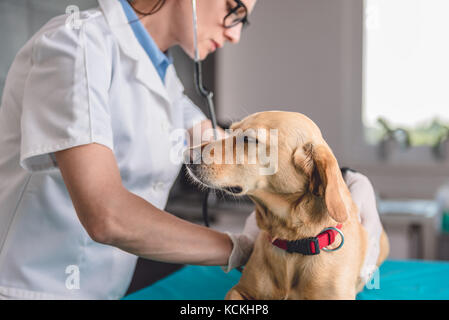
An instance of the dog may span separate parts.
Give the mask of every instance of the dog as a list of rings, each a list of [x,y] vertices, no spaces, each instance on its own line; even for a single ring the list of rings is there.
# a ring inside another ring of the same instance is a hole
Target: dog
[[[221,190],[236,196],[247,196],[255,203],[257,224],[261,231],[256,240],[253,251],[243,270],[240,281],[226,294],[226,299],[353,299],[365,284],[360,275],[368,247],[368,234],[359,221],[359,212],[343,179],[337,160],[314,122],[303,114],[292,112],[268,111],[253,114],[231,125],[232,133],[224,139],[205,143],[189,148],[189,156],[198,155],[204,156],[204,151],[222,161],[193,163],[192,158],[186,166],[189,174],[201,185]],[[261,174],[261,170],[266,167],[266,163],[262,164],[258,156],[250,154],[251,147],[277,155],[275,169],[272,174]],[[380,252],[377,263],[377,267],[386,259],[389,249],[387,236],[383,230],[380,241]],[[254,135],[257,130],[271,131],[262,138]],[[238,155],[238,139],[243,143],[243,155]],[[327,248],[318,249],[317,234]],[[226,163],[225,158],[234,160]],[[276,134],[278,139],[272,139]]]

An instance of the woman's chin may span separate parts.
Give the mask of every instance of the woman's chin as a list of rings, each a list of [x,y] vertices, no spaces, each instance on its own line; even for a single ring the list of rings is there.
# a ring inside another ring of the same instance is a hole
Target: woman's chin
[[[208,57],[209,53],[207,52],[201,52],[199,56],[199,60],[202,61],[203,61]]]
[[[201,50],[200,48],[199,56],[199,60],[202,61],[206,59],[211,52],[206,50]],[[192,52],[187,53],[189,57],[193,60],[196,60],[194,51]]]

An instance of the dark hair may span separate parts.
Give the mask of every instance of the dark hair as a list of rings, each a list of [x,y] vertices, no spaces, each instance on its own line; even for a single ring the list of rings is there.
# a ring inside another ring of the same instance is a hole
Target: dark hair
[[[132,3],[135,0],[127,0],[130,5],[134,10],[137,13],[141,15],[146,16],[151,15],[157,12],[162,8],[166,1],[167,0],[158,0],[149,12],[143,12],[135,8]]]

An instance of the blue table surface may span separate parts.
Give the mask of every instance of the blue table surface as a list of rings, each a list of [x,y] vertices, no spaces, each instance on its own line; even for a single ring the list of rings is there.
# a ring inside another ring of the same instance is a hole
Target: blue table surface
[[[413,261],[396,261],[388,260],[380,267],[377,285],[374,279],[370,284],[372,288],[365,287],[364,291],[358,294],[357,299],[364,300],[440,300],[449,300],[449,262]],[[123,300],[222,300],[230,288],[239,282],[241,273],[234,269],[229,274],[224,273],[220,267],[186,266],[165,278],[141,290],[124,297]]]

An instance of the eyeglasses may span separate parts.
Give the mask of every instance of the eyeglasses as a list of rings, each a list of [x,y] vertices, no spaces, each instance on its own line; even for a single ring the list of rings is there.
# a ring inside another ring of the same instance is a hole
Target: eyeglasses
[[[231,28],[241,23],[243,24],[243,28],[249,26],[248,15],[248,11],[246,6],[239,0],[234,0],[237,4],[234,8],[229,8],[229,12],[224,18],[223,22],[223,26],[226,28]],[[229,3],[228,1],[228,5],[229,7]]]

